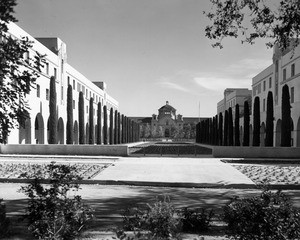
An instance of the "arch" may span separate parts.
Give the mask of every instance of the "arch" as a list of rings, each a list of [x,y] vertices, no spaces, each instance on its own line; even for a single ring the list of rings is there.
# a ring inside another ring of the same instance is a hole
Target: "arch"
[[[74,133],[73,131],[73,138],[74,136],[73,142],[74,144],[78,144],[79,142],[79,136],[78,123],[76,119],[74,123],[73,129]]]
[[[278,119],[276,124],[275,137],[275,146],[280,146],[281,144],[281,126],[282,120],[280,119]]]
[[[296,131],[296,146],[299,147],[300,147],[300,116],[298,119]]]
[[[265,146],[265,139],[266,131],[266,127],[264,122],[262,122],[260,129],[260,146]]]
[[[64,144],[64,123],[62,118],[61,117],[58,119],[57,130],[57,143],[60,144]]]
[[[89,125],[90,124],[86,123],[86,134],[85,143],[88,144],[89,142]]]
[[[164,134],[166,138],[169,138],[170,136],[170,131],[167,127],[167,129],[165,129],[165,134]]]
[[[31,119],[29,118],[27,118],[24,123],[23,125],[20,125],[19,130],[19,144],[31,144]]]
[[[41,113],[39,113],[36,115],[35,122],[35,129],[34,133],[35,143],[38,144],[44,144],[44,122],[43,117]]]

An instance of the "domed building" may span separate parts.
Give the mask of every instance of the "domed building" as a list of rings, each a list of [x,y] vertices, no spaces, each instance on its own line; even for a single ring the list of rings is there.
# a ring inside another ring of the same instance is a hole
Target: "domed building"
[[[129,117],[140,124],[140,138],[171,138],[190,139],[195,138],[195,127],[197,123],[198,123],[200,119],[196,117],[192,117],[186,118],[179,114],[175,114],[177,110],[166,101],[166,104],[158,109],[158,115],[154,114],[150,117]]]

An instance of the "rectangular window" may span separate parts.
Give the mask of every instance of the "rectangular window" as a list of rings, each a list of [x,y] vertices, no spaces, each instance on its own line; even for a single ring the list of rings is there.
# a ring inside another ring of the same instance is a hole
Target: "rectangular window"
[[[63,102],[63,94],[64,96],[63,91],[63,85],[61,88],[61,99]]]
[[[86,106],[86,113],[88,113],[88,106]]]
[[[283,81],[287,80],[286,79],[286,69],[283,69]]]
[[[261,84],[259,84],[258,87],[258,94],[262,93],[261,92]]]
[[[67,80],[69,86],[70,84],[70,77],[68,75]]]
[[[74,78],[73,80],[73,90],[75,90],[75,83],[76,85]]]
[[[46,69],[46,74],[49,75],[49,63],[47,62],[45,63]]]
[[[291,87],[291,103],[294,103],[294,87]]]
[[[86,88],[86,98],[88,98],[88,90]]]
[[[85,93],[85,86],[82,86],[82,92],[84,96]]]
[[[28,63],[29,63],[30,55],[29,51],[25,52],[24,56],[24,60]]]
[[[273,87],[272,86],[272,77],[270,77],[269,80],[269,88]]]
[[[75,100],[73,100],[73,108],[74,110],[76,106],[75,105]]]
[[[266,103],[266,99],[263,99],[263,112],[265,112]]]
[[[80,92],[81,88],[81,84],[79,83],[77,83],[77,91]]]
[[[57,77],[57,70],[54,66],[54,76],[56,80]]]
[[[49,89],[46,89],[46,100],[49,100]]]
[[[294,62],[291,66],[291,76],[292,78],[295,74],[295,66]]]
[[[264,81],[263,84],[263,91],[267,90],[266,89],[266,81]]]
[[[37,97],[40,98],[40,86],[41,85],[37,84]]]

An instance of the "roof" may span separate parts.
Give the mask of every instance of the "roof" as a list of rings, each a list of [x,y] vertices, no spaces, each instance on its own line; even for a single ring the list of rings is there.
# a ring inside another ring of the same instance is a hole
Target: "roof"
[[[161,110],[172,111],[176,111],[176,109],[170,105],[169,104],[168,100],[165,105],[158,109]]]

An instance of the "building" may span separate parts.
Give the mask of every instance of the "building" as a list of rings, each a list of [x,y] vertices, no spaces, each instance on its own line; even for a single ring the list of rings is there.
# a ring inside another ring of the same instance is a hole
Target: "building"
[[[274,114],[274,146],[280,146],[281,142],[281,115],[282,87],[286,84],[289,88],[291,110],[292,140],[291,145],[295,147],[300,147],[300,70],[300,46],[298,46],[293,50],[289,48],[283,52],[275,46],[273,52],[273,64],[268,67],[258,74],[252,79],[253,99],[258,97],[260,101],[261,137],[261,145],[264,146],[267,100],[268,92],[272,92],[273,96]]]
[[[58,38],[34,38],[27,33],[15,24],[10,22],[9,27],[9,33],[15,38],[27,37],[34,44],[25,57],[27,59],[34,58],[37,52],[45,56],[45,62],[39,77],[36,82],[36,86],[31,91],[27,98],[28,104],[30,108],[30,119],[26,119],[25,126],[18,129],[14,129],[8,137],[8,143],[13,144],[47,144],[49,131],[47,126],[49,115],[49,93],[50,77],[53,76],[56,78],[56,85],[58,125],[57,131],[59,144],[66,144],[67,100],[67,88],[69,84],[73,87],[73,104],[74,136],[74,143],[78,144],[78,101],[80,90],[84,95],[86,133],[90,127],[88,124],[89,110],[89,102],[92,97],[94,101],[94,123],[96,123],[96,113],[98,101],[103,105],[107,105],[108,115],[111,108],[118,111],[119,103],[107,93],[106,83],[97,80],[93,82],[88,79],[82,74],[71,66],[67,61],[67,48],[65,43]],[[96,124],[93,128],[97,128]],[[88,140],[88,133],[86,137]]]
[[[170,105],[168,101],[165,102],[167,103],[158,109],[158,114],[153,114],[152,117],[129,117],[140,124],[140,138],[166,138],[195,139],[195,128],[200,119],[196,117],[190,117],[186,118],[181,115],[176,113],[176,109]]]

